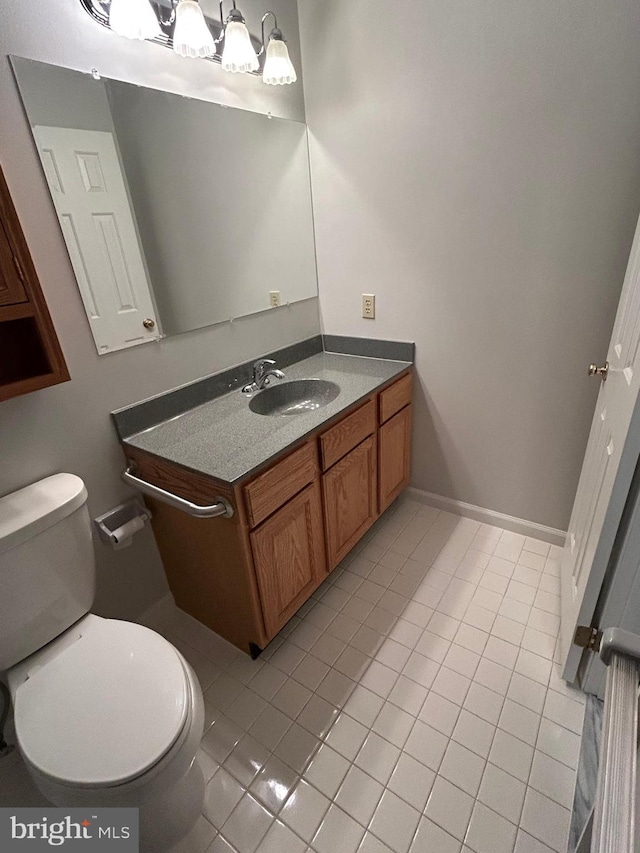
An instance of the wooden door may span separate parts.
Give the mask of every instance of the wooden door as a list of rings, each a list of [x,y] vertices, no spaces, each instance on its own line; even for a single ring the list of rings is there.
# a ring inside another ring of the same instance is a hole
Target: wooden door
[[[323,488],[326,530],[327,552],[330,570],[334,568],[352,548],[375,520],[377,516],[376,493],[377,469],[376,448],[376,438],[374,434],[365,440],[328,471],[323,477]]]
[[[378,482],[379,510],[381,514],[409,483],[411,450],[412,407],[408,405],[380,427],[378,438],[379,445],[378,454]]]
[[[319,481],[314,481],[250,534],[255,567],[267,636],[270,640],[292,616],[326,575],[326,566]]]
[[[98,352],[103,353],[159,339],[159,331],[143,256],[120,162],[112,133],[39,126],[33,129],[41,159]],[[145,328],[144,320],[153,322],[152,328]]]
[[[640,390],[640,224],[636,231],[612,336],[607,354],[608,370],[604,382],[597,376],[590,380],[600,382],[600,389],[569,527],[561,565],[561,621],[560,640],[565,679],[572,683],[575,679],[583,650],[573,643],[576,626],[591,624],[640,448],[637,428],[630,430]]]

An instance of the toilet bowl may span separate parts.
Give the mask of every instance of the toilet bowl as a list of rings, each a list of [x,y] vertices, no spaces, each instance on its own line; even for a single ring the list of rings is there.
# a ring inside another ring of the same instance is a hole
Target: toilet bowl
[[[204,711],[201,690],[194,672],[177,650],[156,632],[132,623],[105,619],[89,614],[47,646],[7,672],[14,708],[16,734],[24,762],[37,787],[53,805],[68,807],[139,807],[141,836],[148,850],[166,850],[188,831],[201,812],[204,784],[196,756],[203,731]]]
[[[38,788],[52,804],[64,807],[134,807],[139,809],[141,849],[148,853],[167,851],[190,830],[201,812],[205,783],[196,757],[205,724],[202,694],[196,675],[177,649],[156,632],[135,623],[103,618],[86,612],[93,599],[93,559],[87,562],[90,528],[84,484],[74,475],[57,475],[0,500],[0,603],[0,648],[0,669],[5,669],[13,702],[16,737],[27,768]],[[57,536],[59,549],[50,547]]]

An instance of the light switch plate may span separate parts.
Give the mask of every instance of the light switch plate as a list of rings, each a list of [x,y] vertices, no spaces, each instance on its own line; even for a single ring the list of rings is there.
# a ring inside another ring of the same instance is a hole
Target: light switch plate
[[[362,294],[362,317],[368,319],[375,319],[375,294]]]

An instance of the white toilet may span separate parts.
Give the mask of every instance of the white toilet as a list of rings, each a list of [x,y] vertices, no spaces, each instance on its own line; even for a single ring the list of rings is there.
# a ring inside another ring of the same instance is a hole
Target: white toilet
[[[166,851],[189,831],[201,812],[204,790],[203,776],[196,757],[203,730],[204,714],[201,688],[192,669],[171,643],[149,629],[133,623],[102,618],[89,613],[95,593],[95,567],[86,489],[80,477],[59,473],[0,499],[0,671],[6,671],[14,708],[15,727],[20,750],[34,782],[48,800],[57,806],[127,806],[140,808],[141,851]]]

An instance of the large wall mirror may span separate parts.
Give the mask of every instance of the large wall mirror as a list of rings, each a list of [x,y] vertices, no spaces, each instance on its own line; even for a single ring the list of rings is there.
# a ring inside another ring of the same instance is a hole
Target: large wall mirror
[[[220,105],[14,57],[13,67],[99,353],[230,320],[318,295],[306,125]]]

